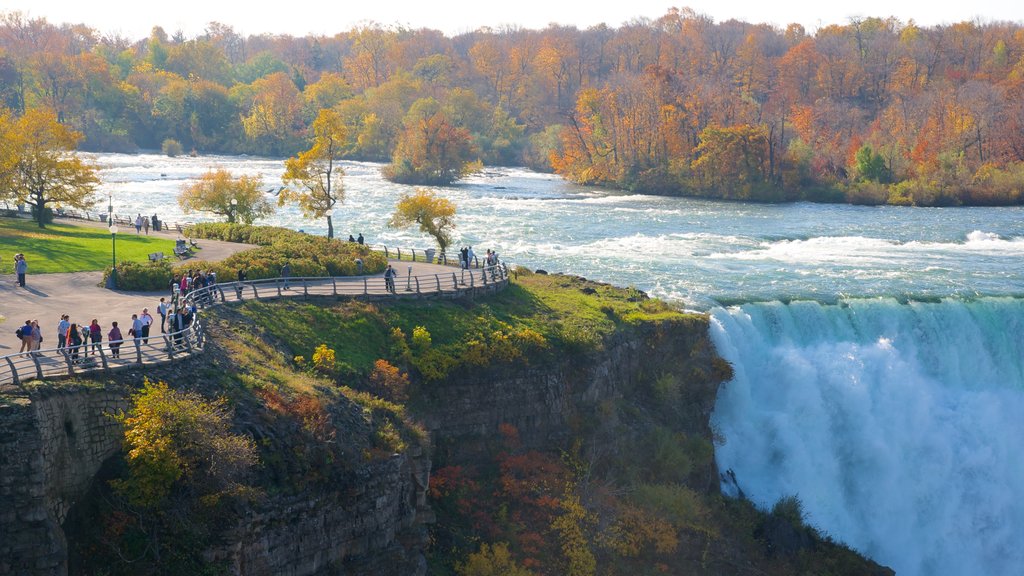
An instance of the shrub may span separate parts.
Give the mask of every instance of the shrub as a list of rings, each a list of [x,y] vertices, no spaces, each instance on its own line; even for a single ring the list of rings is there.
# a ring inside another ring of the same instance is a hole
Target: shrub
[[[430,349],[432,342],[431,333],[424,327],[418,326],[413,329],[411,349],[417,354],[422,354]]]
[[[214,496],[236,492],[241,488],[239,481],[257,461],[256,448],[251,438],[231,433],[231,416],[225,399],[209,400],[196,393],[172,390],[163,382],[154,383],[146,380],[142,390],[133,394],[130,410],[115,417],[124,427],[124,444],[129,473],[128,478],[111,484],[134,505],[149,508],[161,505],[171,492],[183,483],[189,485],[187,491],[194,495]]]
[[[409,379],[407,375],[399,371],[399,369],[383,359],[378,359],[375,363],[369,378],[371,384],[378,395],[397,403],[405,402],[408,398]]]
[[[161,149],[163,154],[169,157],[173,157],[180,156],[183,152],[183,147],[176,139],[168,138],[162,142]]]
[[[709,512],[699,495],[693,490],[685,486],[677,484],[657,485],[646,484],[638,486],[632,495],[632,500],[643,508],[656,513],[678,527],[702,527],[707,519]]]
[[[153,262],[141,262],[121,261],[117,267],[117,280],[116,285],[119,290],[138,291],[158,291],[167,289],[172,276],[171,262],[164,260]],[[104,272],[104,283],[108,280],[111,274],[111,267],[107,267]]]
[[[885,185],[877,182],[867,181],[851,183],[846,191],[846,198],[849,203],[859,205],[878,205],[885,204],[888,198],[889,194]]]
[[[391,346],[390,352],[392,357],[407,365],[412,363],[412,353],[404,333],[400,328],[396,327],[391,330],[390,336]]]
[[[478,552],[473,553],[468,556],[465,563],[456,563],[455,571],[458,576],[532,576],[533,572],[518,565],[512,556],[506,543],[496,543],[492,546],[483,542]]]
[[[185,230],[194,237],[257,244],[258,248],[237,253],[220,262],[195,261],[179,265],[176,269],[178,273],[190,269],[198,269],[216,272],[218,278],[228,282],[236,278],[239,269],[245,268],[250,280],[279,277],[281,267],[287,262],[291,265],[292,277],[349,276],[358,274],[356,258],[363,260],[363,274],[372,274],[381,272],[386,268],[387,260],[382,254],[372,251],[366,246],[318,236],[309,235],[282,228],[253,226],[237,224],[195,224]]]
[[[326,344],[320,344],[315,350],[312,356],[313,366],[315,370],[324,374],[331,375],[335,373],[336,369],[336,357],[335,350],[327,347]]]
[[[782,519],[789,523],[794,529],[801,529],[804,525],[804,514],[802,508],[802,504],[798,497],[794,495],[790,495],[779,499],[774,505],[770,514],[774,517]]]

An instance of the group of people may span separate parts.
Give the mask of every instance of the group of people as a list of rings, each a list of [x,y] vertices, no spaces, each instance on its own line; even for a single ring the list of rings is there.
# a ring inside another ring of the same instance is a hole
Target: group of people
[[[476,258],[472,246],[467,246],[459,249],[460,266],[464,269],[472,268]],[[487,249],[485,257],[485,266],[489,267],[498,264],[498,252]]]
[[[170,281],[169,286],[172,296],[179,294],[182,296],[186,295],[193,290],[216,284],[216,273],[212,271],[202,271],[189,269],[188,272],[180,276],[174,275]]]
[[[57,324],[57,349],[69,356],[72,362],[79,363],[89,356],[100,354],[104,337],[104,331],[97,318],[93,318],[88,325],[71,322],[68,314],[63,314]],[[127,332],[127,339],[117,321],[112,321],[110,330],[105,333],[111,358],[120,358],[120,346],[127,340],[137,339],[143,344],[148,344],[152,327],[155,323],[155,319],[150,313],[148,308],[144,307],[141,312],[131,316],[131,326]],[[191,324],[195,309],[194,304],[179,305],[176,296],[170,304],[165,297],[161,297],[157,309],[160,319],[160,333],[175,333],[175,342],[180,341],[181,331]],[[43,335],[37,320],[26,320],[24,325],[16,330],[16,336],[22,341],[21,352],[39,357]]]
[[[161,231],[161,223],[156,214],[154,214],[150,217],[143,217],[139,212],[134,222],[137,234],[140,234],[144,231],[148,236],[151,224],[154,231]]]
[[[361,245],[365,244],[364,243],[364,238],[362,234],[363,233],[359,233],[357,238],[355,238],[350,234],[348,238],[349,243],[350,242],[356,242]]]

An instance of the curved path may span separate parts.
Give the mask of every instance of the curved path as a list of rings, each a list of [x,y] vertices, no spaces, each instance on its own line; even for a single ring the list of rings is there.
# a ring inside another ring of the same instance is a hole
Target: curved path
[[[378,299],[412,297],[452,297],[501,289],[509,283],[508,267],[502,264],[487,268],[464,270],[449,266],[418,262],[392,261],[399,275],[390,288],[382,275],[348,277],[274,278],[242,282],[220,283],[191,292],[187,297],[200,311],[207,306],[253,299],[268,299],[317,296]],[[0,389],[15,387],[22,381],[38,378],[58,377],[73,373],[170,362],[202,351],[205,336],[199,313],[194,324],[175,334],[162,334],[155,328],[146,340],[126,340],[122,346],[120,358],[112,358],[106,342],[99,346],[99,353],[76,363],[62,351],[55,350],[57,312],[50,335],[44,332],[44,342],[38,355],[19,354],[17,349],[11,349],[0,355]],[[121,325],[123,334],[130,324],[130,315],[149,303],[152,312],[161,294],[127,293],[102,290],[93,286],[94,290],[107,293],[98,296],[111,312],[122,305],[131,308]],[[53,298],[42,289],[16,288],[34,306],[69,306],[72,300],[60,297],[60,291]],[[53,274],[49,280],[54,283],[73,275]],[[8,324],[11,340],[16,325]],[[105,334],[110,325],[100,320]]]
[[[69,314],[72,322],[88,324],[95,317],[104,329],[104,339],[112,321],[118,321],[124,333],[130,325],[131,314],[140,312],[146,306],[156,318],[156,307],[161,296],[167,296],[166,292],[133,292],[108,290],[102,286],[102,271],[32,275],[31,270],[31,253],[27,253],[29,265],[25,288],[18,287],[12,274],[0,277],[0,314],[7,319],[0,326],[0,356],[18,352],[22,343],[15,336],[15,330],[27,320],[39,320],[43,337],[42,349],[56,345],[57,325],[62,314]],[[221,260],[237,252],[255,247],[253,245],[201,239],[198,243],[201,249],[194,258],[211,261]]]

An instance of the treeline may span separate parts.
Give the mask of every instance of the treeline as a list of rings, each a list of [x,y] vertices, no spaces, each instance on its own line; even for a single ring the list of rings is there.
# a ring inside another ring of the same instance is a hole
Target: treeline
[[[15,12],[0,15],[0,104],[19,114],[36,107],[52,108],[60,121],[84,133],[84,149],[114,151],[158,148],[171,139],[186,151],[287,156],[305,148],[310,126],[321,109],[334,109],[346,125],[345,157],[390,162],[391,177],[401,181],[443,181],[468,171],[474,158],[489,165],[522,165],[557,172],[575,181],[656,193],[759,200],[804,199],[903,204],[1012,204],[1024,202],[1024,28],[1020,24],[967,22],[926,28],[892,19],[866,18],[824,27],[812,35],[795,23],[784,29],[732,20],[720,23],[688,9],[672,10],[657,20],[639,19],[619,27],[479,30],[449,38],[437,31],[365,26],[326,37],[240,36],[230,26],[212,22],[200,37],[170,36],[158,26],[145,40],[107,37],[84,25],[56,25]]]

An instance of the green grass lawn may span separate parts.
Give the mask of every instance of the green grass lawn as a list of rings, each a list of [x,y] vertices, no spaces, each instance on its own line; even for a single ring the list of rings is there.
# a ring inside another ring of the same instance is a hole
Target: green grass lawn
[[[13,274],[13,255],[20,252],[26,256],[29,274],[102,270],[111,263],[112,251],[112,237],[105,228],[51,223],[41,230],[34,221],[18,218],[0,217],[0,273]],[[117,235],[117,256],[119,261],[145,261],[150,253],[163,252],[165,256],[173,258],[174,241],[147,235],[136,236],[134,230],[125,230]]]

